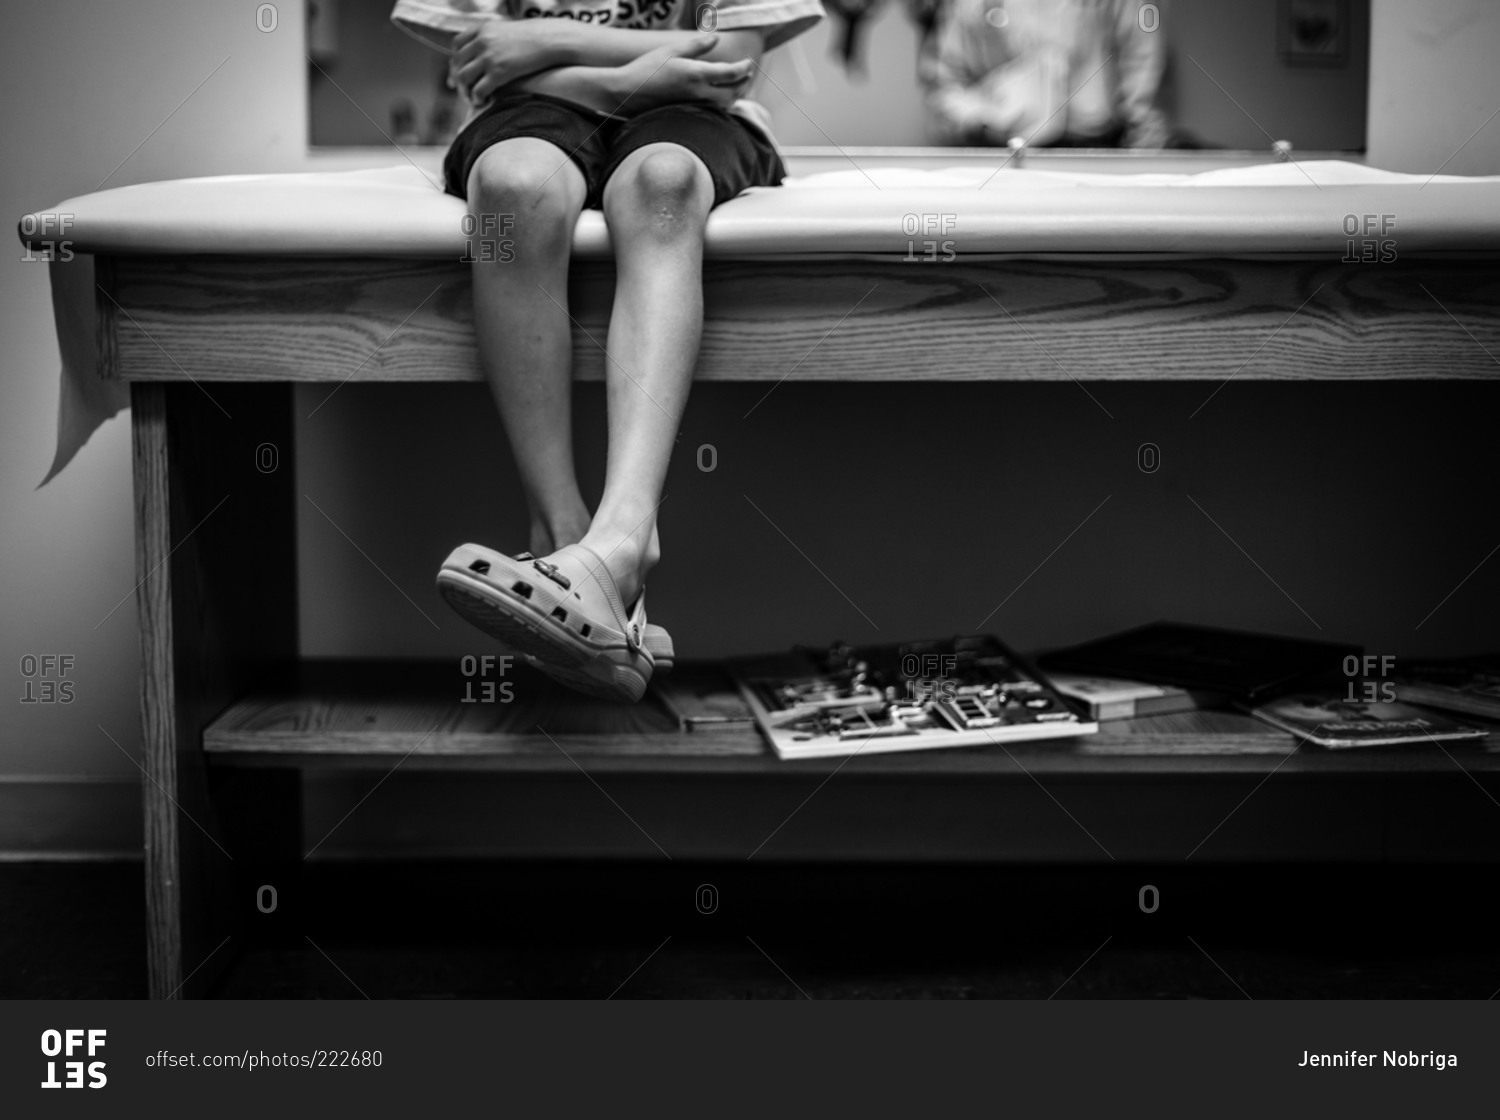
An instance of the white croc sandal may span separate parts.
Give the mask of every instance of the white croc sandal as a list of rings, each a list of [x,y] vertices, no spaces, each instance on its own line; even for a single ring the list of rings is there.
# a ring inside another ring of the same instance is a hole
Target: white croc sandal
[[[478,545],[466,544],[451,552],[437,576],[437,588],[451,607],[468,621],[526,657],[540,671],[577,691],[607,699],[636,703],[644,694],[662,654],[669,665],[674,653],[670,637],[660,627],[650,634],[646,619],[644,590],[627,611],[603,559],[583,545],[567,545],[543,560],[524,553],[514,559]]]
[[[471,549],[487,558],[493,557],[489,574],[496,579],[501,579],[508,568],[518,582],[527,582],[533,578],[535,556],[529,552],[524,552],[513,557],[508,557],[476,545],[466,545],[465,548]],[[655,675],[670,673],[675,663],[675,649],[673,639],[664,627],[648,621],[644,626],[642,644],[655,658]],[[456,550],[448,559],[453,560],[458,554]]]

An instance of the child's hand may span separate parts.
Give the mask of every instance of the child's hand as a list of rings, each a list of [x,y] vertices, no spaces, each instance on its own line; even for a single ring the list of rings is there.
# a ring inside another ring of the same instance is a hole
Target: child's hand
[[[455,38],[449,68],[450,81],[463,91],[472,103],[478,104],[506,85],[566,61],[563,20],[526,19],[516,20],[487,19]]]
[[[702,62],[699,57],[713,49],[718,37],[709,33],[683,43],[657,48],[616,69],[617,91],[621,99],[621,108],[636,112],[666,104],[699,101],[726,107],[743,95],[754,73],[754,63],[749,58],[734,62]]]

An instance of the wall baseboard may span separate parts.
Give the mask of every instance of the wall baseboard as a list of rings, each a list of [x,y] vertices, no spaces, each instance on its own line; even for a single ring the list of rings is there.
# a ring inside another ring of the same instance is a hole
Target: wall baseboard
[[[0,776],[0,862],[124,860],[141,858],[143,839],[140,782],[118,779],[46,775],[42,776]]]

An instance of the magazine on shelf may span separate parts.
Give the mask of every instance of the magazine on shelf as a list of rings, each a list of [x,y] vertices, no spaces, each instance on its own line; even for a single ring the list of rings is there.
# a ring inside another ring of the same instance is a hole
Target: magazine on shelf
[[[1488,731],[1464,724],[1439,714],[1396,701],[1352,701],[1330,694],[1300,693],[1283,697],[1251,709],[1251,714],[1258,719],[1316,744],[1333,749],[1356,747],[1435,743],[1485,739]]]
[[[1399,700],[1500,721],[1500,653],[1482,656],[1417,662],[1399,668],[1399,677],[1394,683],[1395,695]]]
[[[1080,715],[1036,670],[991,635],[856,648],[840,644],[825,650],[799,649],[786,654],[730,661],[729,669],[764,736],[781,759],[808,758],[1068,738],[1097,732],[1097,723]]]

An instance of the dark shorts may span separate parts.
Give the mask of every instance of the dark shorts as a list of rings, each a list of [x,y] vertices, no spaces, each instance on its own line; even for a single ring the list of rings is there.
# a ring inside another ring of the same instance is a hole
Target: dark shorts
[[[444,160],[446,192],[464,199],[470,171],[481,153],[500,141],[522,137],[542,138],[558,147],[581,169],[588,187],[586,208],[601,208],[603,187],[624,158],[645,145],[667,141],[688,149],[706,165],[713,182],[715,207],[751,186],[775,186],[781,183],[786,171],[771,142],[756,129],[721,108],[701,103],[684,103],[660,107],[621,121],[601,116],[566,101],[541,94],[521,92],[501,96],[455,138]]]

